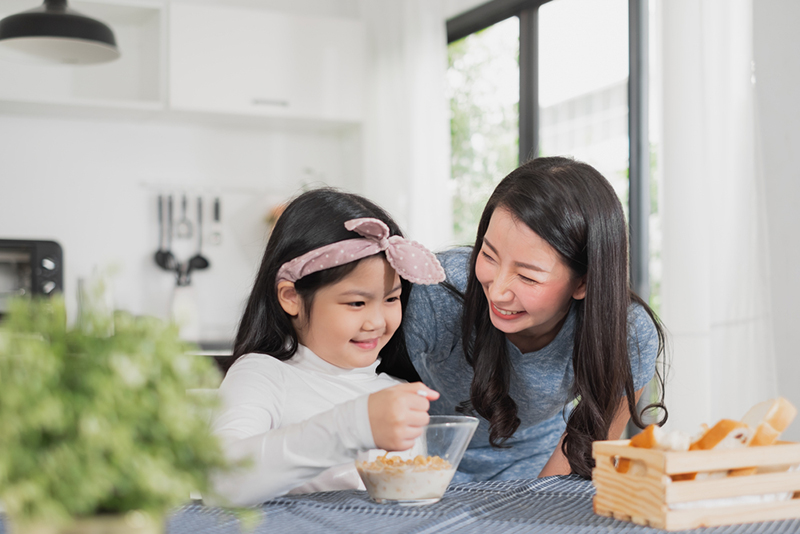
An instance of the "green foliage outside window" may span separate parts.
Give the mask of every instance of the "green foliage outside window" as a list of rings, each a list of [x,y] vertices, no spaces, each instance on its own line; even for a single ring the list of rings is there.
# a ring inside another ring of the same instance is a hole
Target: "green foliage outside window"
[[[518,52],[519,48],[518,21],[515,17],[448,45],[448,84],[450,92],[451,132],[451,159],[453,199],[454,236],[457,244],[473,244],[478,221],[487,200],[497,183],[518,165],[518,107],[519,91]]]

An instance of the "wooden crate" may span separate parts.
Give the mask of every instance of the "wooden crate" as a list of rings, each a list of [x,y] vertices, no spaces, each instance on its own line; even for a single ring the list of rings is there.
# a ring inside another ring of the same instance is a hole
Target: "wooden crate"
[[[774,520],[800,517],[800,472],[786,471],[789,466],[800,465],[800,443],[782,442],[769,446],[716,451],[668,452],[630,447],[627,440],[597,441],[593,445],[593,456],[597,465],[593,470],[593,482],[597,491],[593,503],[596,514],[667,530],[679,530],[701,527]],[[694,480],[672,481],[672,474],[716,472],[745,467],[760,467],[760,473],[744,476],[731,476]],[[794,496],[785,500],[746,502],[747,496],[782,493]],[[635,464],[628,473],[618,473],[616,466],[620,458],[630,458]],[[741,501],[734,505],[710,502],[694,503],[711,499],[726,499],[739,497]]]

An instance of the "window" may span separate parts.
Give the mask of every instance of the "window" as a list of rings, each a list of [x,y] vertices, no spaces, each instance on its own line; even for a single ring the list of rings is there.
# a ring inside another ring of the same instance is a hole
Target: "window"
[[[570,155],[597,168],[612,184],[627,212],[630,232],[630,267],[632,288],[658,310],[658,295],[650,291],[650,256],[657,276],[660,264],[658,250],[649,250],[649,219],[658,206],[651,203],[650,169],[652,158],[648,139],[647,76],[648,0],[494,0],[447,21],[450,63],[448,73],[451,94],[452,178],[455,200],[455,234],[463,244],[473,243],[479,215],[495,184],[518,164],[538,155]],[[640,399],[640,408],[658,396],[654,387]],[[631,422],[626,430],[630,436],[639,431]],[[516,84],[519,90],[514,95],[509,86]],[[654,278],[656,290],[660,276]],[[516,118],[517,132],[512,130]]]
[[[518,162],[519,96],[519,23],[517,17],[511,17],[453,43],[449,47],[448,85],[450,92],[451,119],[452,169],[453,205],[454,236],[456,243],[465,245],[474,243],[476,229],[484,204],[499,180],[515,168]]]
[[[631,278],[634,289],[645,299],[649,298],[649,271],[648,218],[650,213],[649,154],[646,107],[647,0],[493,0],[447,21],[450,64],[448,73],[451,95],[451,121],[455,235],[461,244],[473,242],[479,215],[495,184],[519,163],[537,155],[568,154],[595,166],[612,183],[628,213],[631,236]],[[517,85],[515,106],[511,85]],[[516,143],[516,155],[508,153]],[[513,133],[514,118],[518,129]],[[510,67],[515,60],[519,68]]]

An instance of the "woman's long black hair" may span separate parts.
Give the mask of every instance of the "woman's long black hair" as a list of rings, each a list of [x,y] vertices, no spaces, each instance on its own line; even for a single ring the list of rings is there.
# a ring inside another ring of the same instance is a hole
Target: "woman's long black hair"
[[[578,401],[568,419],[562,449],[574,473],[589,479],[594,464],[591,454],[591,441],[607,439],[610,426],[617,412],[621,394],[625,393],[633,422],[643,429],[644,425],[636,409],[633,379],[628,351],[628,308],[635,301],[649,314],[657,330],[660,356],[664,349],[664,335],[661,323],[649,307],[630,288],[628,273],[628,249],[627,228],[621,204],[609,182],[591,166],[562,157],[536,158],[516,169],[500,182],[486,205],[479,223],[476,242],[470,259],[462,322],[462,341],[466,358],[474,370],[470,398],[471,407],[490,422],[490,444],[500,447],[518,429],[517,405],[509,394],[512,366],[507,352],[505,335],[491,324],[486,296],[475,274],[476,261],[492,215],[497,208],[506,210],[552,246],[560,255],[575,277],[586,277],[586,297],[572,302],[576,315],[572,362],[574,373],[573,395]],[[663,402],[663,374],[657,370],[661,399],[644,410],[659,408],[666,412]]]
[[[288,315],[281,307],[277,296],[276,279],[278,271],[283,264],[310,251],[335,242],[362,237],[356,233],[345,229],[344,224],[348,220],[365,217],[377,218],[387,224],[391,235],[403,236],[398,225],[382,208],[362,196],[329,188],[320,188],[303,193],[290,202],[278,219],[269,238],[263,258],[237,332],[232,356],[221,362],[226,372],[238,358],[249,353],[267,354],[283,361],[290,359],[298,348],[298,338]],[[381,363],[377,370],[410,381],[420,380],[407,355],[402,324],[380,353]],[[306,311],[310,310],[315,293],[323,287],[339,281],[356,268],[358,261],[306,275],[295,282],[295,288],[302,299]],[[405,313],[411,284],[402,278],[401,306]]]

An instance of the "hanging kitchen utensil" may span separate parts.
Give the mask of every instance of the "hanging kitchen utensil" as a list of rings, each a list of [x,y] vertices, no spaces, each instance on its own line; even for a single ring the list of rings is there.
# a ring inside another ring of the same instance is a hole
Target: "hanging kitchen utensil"
[[[213,220],[208,238],[208,243],[211,245],[220,245],[222,241],[221,226],[221,209],[220,198],[216,197],[214,200],[213,213]]]
[[[187,286],[191,284],[190,275],[189,262],[184,262],[176,263],[174,270],[176,277],[176,286],[181,287]]]
[[[186,213],[187,211],[187,198],[186,194],[183,194],[182,198],[181,217],[177,224],[176,233],[176,237],[188,239],[192,237],[192,223],[188,218]]]
[[[208,268],[210,264],[209,260],[202,255],[203,233],[202,231],[203,209],[202,197],[197,197],[197,218],[196,222],[198,247],[195,255],[188,260],[187,277],[194,270],[202,270]]]
[[[175,267],[175,259],[168,246],[165,249],[165,229],[163,209],[163,204],[164,200],[162,195],[158,195],[158,216],[159,238],[159,247],[154,257],[156,264],[164,270],[173,270]],[[171,196],[170,198],[170,220],[171,218]],[[170,241],[169,236],[166,241]]]

